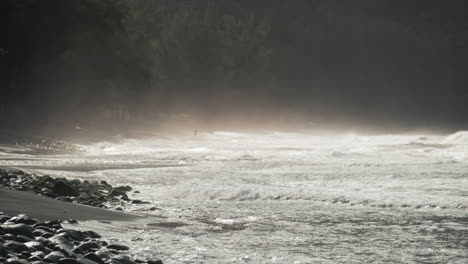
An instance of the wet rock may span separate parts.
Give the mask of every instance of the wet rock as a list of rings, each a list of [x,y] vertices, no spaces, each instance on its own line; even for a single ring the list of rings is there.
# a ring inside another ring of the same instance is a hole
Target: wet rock
[[[101,238],[101,236],[97,233],[93,231],[84,231],[83,233],[87,236],[91,238]]]
[[[111,261],[113,260],[117,261],[122,264],[137,264],[127,256],[123,255],[125,256],[118,255],[120,256],[116,256],[111,259]]]
[[[52,189],[53,193],[54,193],[60,196],[73,196],[75,197],[80,195],[80,193],[74,188],[68,184],[63,181],[59,180],[58,180]]]
[[[51,263],[58,263],[59,260],[66,257],[65,256],[63,253],[62,253],[58,251],[55,251],[45,256],[44,260]]]
[[[1,225],[2,228],[5,233],[16,235],[20,235],[31,238],[34,238],[33,233],[33,229],[32,227],[25,224],[13,224],[9,225]]]
[[[63,229],[56,232],[61,233],[59,234],[64,233],[68,235],[71,239],[81,241],[85,240],[86,236],[83,232],[76,230],[67,229]]]
[[[16,241],[16,236],[12,234],[6,234],[2,237],[6,240]]]
[[[108,249],[112,249],[121,251],[124,250],[129,250],[129,247],[124,245],[115,244],[111,244],[107,246]]]
[[[29,261],[22,259],[12,258],[10,258],[5,261],[5,264],[29,264]]]
[[[51,242],[51,241],[45,238],[41,237],[36,237],[35,240],[39,242],[43,245],[46,246],[50,244]]]
[[[159,259],[154,259],[156,260],[149,260],[148,259],[147,264],[163,264],[163,261]]]
[[[70,241],[63,237],[57,235],[55,236],[50,238],[50,241],[55,244],[54,248],[53,248],[55,251],[59,251],[63,253],[66,256],[73,256],[74,254],[72,251],[73,247],[74,249],[74,244],[70,242]]]
[[[0,245],[0,256],[2,257],[6,257],[8,254],[8,252],[6,248],[1,244]]]
[[[20,242],[23,242],[24,243],[32,241],[32,239],[21,235],[17,235],[19,236],[16,236],[16,240]]]
[[[85,252],[90,251],[88,250],[94,249],[98,250],[101,246],[97,242],[93,241],[87,241],[89,242],[84,242],[79,245],[78,247]]]
[[[59,260],[58,263],[59,264],[81,264],[78,262],[79,261],[73,258],[63,258]]]
[[[65,221],[65,223],[72,224],[76,224],[79,222],[77,220],[73,219],[69,219]]]
[[[32,256],[28,258],[29,263],[30,262],[36,261],[40,261],[43,259],[37,256]]]
[[[147,263],[150,264],[163,264],[163,261],[159,259],[155,259],[153,260],[148,260]]]
[[[33,235],[37,237],[49,238],[53,236],[54,236],[54,234],[41,229],[37,229],[33,231]]]
[[[46,262],[40,261],[35,261],[30,264],[48,264]]]
[[[31,249],[42,252],[45,251],[45,247],[44,246],[41,242],[35,241],[29,241],[31,242],[26,242],[24,245],[30,249]]]
[[[79,264],[97,264],[97,263],[93,261],[86,258],[78,257],[77,260]]]
[[[24,251],[29,251],[28,247],[22,243],[21,242],[13,241],[9,241],[4,244],[4,245],[7,249],[16,253],[20,253]]]
[[[108,194],[108,196],[113,197],[119,197],[119,196],[123,199],[128,199],[128,197],[126,193],[126,192],[120,190],[114,189]]]
[[[147,202],[139,200],[132,200],[132,202],[130,203],[135,204],[149,204],[149,202]]]
[[[40,194],[46,197],[52,198],[54,199],[59,197],[59,195],[51,192],[44,192],[40,193]]]
[[[108,250],[99,250],[94,253],[99,257],[104,260],[110,260],[115,254],[111,252]]]
[[[78,254],[83,255],[85,252],[78,247],[74,247],[72,250],[72,251],[74,254]]]
[[[21,224],[32,225],[37,223],[37,220],[36,220],[32,218],[27,215],[23,214],[19,215],[15,217],[13,217],[7,222],[12,222],[17,224]]]
[[[36,256],[42,259],[47,255],[43,252],[41,251],[36,251],[30,254],[33,256]]]
[[[88,259],[95,262],[99,264],[105,264],[105,262],[98,256],[94,253],[89,253],[85,255],[84,254],[84,258]]]

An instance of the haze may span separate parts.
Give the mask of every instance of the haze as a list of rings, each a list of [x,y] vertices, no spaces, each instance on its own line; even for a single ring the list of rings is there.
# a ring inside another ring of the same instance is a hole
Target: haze
[[[34,131],[68,135],[77,129],[97,131],[149,130],[168,129],[188,131],[228,130],[362,132],[382,133],[424,131],[428,132],[453,132],[467,128],[467,103],[468,99],[466,69],[468,54],[467,22],[463,0],[443,1],[324,1],[233,1],[170,1],[166,0],[120,1],[3,0],[0,4],[1,16],[0,69],[1,103],[0,116],[3,126],[18,131]]]

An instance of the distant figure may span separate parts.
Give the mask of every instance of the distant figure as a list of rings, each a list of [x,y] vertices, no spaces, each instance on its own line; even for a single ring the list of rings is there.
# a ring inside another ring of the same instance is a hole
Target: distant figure
[[[194,132],[194,136],[197,136],[198,132],[195,128]]]

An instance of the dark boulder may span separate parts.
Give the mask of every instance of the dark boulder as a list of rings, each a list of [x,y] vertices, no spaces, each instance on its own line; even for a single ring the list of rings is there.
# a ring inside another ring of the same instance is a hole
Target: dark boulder
[[[32,239],[31,238],[20,235],[19,235],[17,236],[16,237],[16,241],[22,242],[24,243],[32,241]]]
[[[117,261],[122,264],[137,264],[127,256],[124,255],[124,256],[119,255],[114,257],[110,260],[112,261],[113,260]]]
[[[22,243],[15,241],[9,241],[4,244],[4,245],[7,249],[16,253],[20,253],[24,251],[29,251],[28,247]]]
[[[37,223],[37,220],[36,220],[32,218],[27,215],[23,214],[16,216],[11,218],[8,222],[12,222],[18,224],[20,224],[33,225]]]
[[[84,231],[83,233],[87,236],[91,238],[101,238],[101,237],[97,232],[93,231],[89,230],[91,231]]]
[[[84,242],[79,245],[78,247],[85,252],[86,252],[92,249],[96,249],[96,250],[100,248],[101,247],[98,242],[92,241],[87,241],[89,242]]]
[[[63,258],[59,260],[58,263],[59,264],[81,264],[78,262],[79,261],[73,258]]]
[[[74,188],[70,185],[64,182],[65,181],[58,180],[54,185],[52,189],[53,193],[54,193],[60,196],[71,196],[75,197],[80,195],[80,193]]]
[[[26,236],[24,237],[34,238],[33,233],[33,229],[32,227],[25,224],[11,224],[9,225],[3,225],[1,226],[4,232],[8,234],[19,235]]]
[[[12,258],[10,258],[5,261],[5,264],[29,264],[29,261],[22,259]]]
[[[163,264],[163,261],[159,259],[155,259],[157,260],[149,260],[148,259],[147,264]]]
[[[75,260],[77,260],[79,264],[97,264],[97,263],[93,261],[86,258],[79,257]]]
[[[85,255],[84,254],[84,258],[88,259],[95,262],[99,264],[105,264],[105,262],[98,256],[94,253],[89,253]]]
[[[31,242],[26,242],[24,245],[31,249],[33,249],[33,250],[42,252],[45,251],[45,247],[44,246],[41,242],[35,241],[29,241]]]
[[[122,250],[129,250],[129,247],[124,245],[115,244],[111,244],[106,247],[109,249]]]
[[[2,257],[6,257],[8,254],[8,252],[6,248],[1,244],[0,245],[0,256]]]
[[[50,263],[58,263],[59,260],[63,258],[65,258],[64,254],[58,251],[55,251],[45,256],[44,260]]]

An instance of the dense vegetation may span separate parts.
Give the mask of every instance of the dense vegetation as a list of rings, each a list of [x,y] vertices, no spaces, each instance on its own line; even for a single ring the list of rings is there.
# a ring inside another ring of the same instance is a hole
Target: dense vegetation
[[[239,113],[254,111],[296,111],[307,114],[313,120],[340,118],[349,114],[366,121],[401,119],[402,111],[411,120],[417,119],[422,123],[434,120],[456,123],[466,122],[467,78],[465,73],[468,56],[467,20],[463,10],[464,1],[349,1],[327,0],[269,1],[229,0],[185,1],[162,0],[0,0],[1,33],[0,54],[1,117],[13,127],[23,124],[76,126],[85,126],[106,121],[157,122],[174,113],[196,113],[203,116]]]

